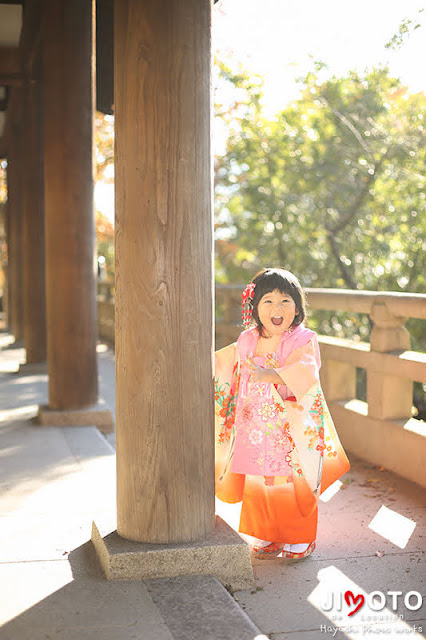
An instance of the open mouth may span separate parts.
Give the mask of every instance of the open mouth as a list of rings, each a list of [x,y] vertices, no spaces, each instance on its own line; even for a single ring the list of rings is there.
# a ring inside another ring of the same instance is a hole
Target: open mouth
[[[280,326],[283,322],[283,317],[272,317],[271,320],[272,324],[274,324],[276,326]]]

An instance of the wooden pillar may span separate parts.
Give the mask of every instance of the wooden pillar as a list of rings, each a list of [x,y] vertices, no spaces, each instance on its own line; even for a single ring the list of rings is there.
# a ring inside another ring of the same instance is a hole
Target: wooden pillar
[[[7,204],[3,204],[1,215],[1,223],[3,228],[3,232],[0,241],[2,244],[0,254],[1,252],[1,267],[3,274],[3,286],[2,309],[4,321],[3,327],[5,328],[9,326],[9,296],[8,292],[9,286],[8,257],[7,258],[8,238],[8,227]]]
[[[24,343],[27,363],[37,363],[46,361],[46,308],[45,285],[45,255],[43,185],[43,168],[41,122],[41,98],[40,79],[36,82],[31,82],[26,89],[25,112],[24,161],[26,165],[26,177],[23,193],[23,326]]]
[[[83,408],[97,402],[97,376],[96,343],[97,338],[94,245],[93,176],[93,115],[94,101],[93,0],[74,0],[70,3],[59,0],[44,0],[44,158],[46,293],[46,304],[49,392],[49,408],[62,410]]]
[[[115,30],[116,220],[116,395],[118,535],[130,539],[149,543],[194,541],[201,539],[214,529],[214,471],[213,378],[212,175],[211,135],[211,0],[121,0],[115,3]]]
[[[21,126],[17,124],[11,128],[12,136],[8,158],[7,178],[8,198],[8,265],[9,285],[8,289],[9,303],[9,328],[18,343],[23,339],[23,297],[22,293],[23,267],[22,242],[22,188],[24,166],[22,161],[21,146]]]

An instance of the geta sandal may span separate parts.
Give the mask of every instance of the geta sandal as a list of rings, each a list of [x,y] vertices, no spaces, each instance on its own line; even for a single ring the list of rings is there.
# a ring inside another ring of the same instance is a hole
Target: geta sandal
[[[316,546],[316,542],[314,541],[310,543],[305,551],[297,553],[295,552],[287,551],[283,549],[279,557],[290,559],[302,559],[308,557],[314,550]]]
[[[284,549],[284,543],[279,543],[273,542],[266,546],[260,547],[254,544],[251,548],[251,553],[252,557],[260,559],[269,559],[277,557]]]

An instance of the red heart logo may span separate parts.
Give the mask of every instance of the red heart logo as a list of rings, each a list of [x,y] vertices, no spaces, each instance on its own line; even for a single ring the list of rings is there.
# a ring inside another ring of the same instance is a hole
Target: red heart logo
[[[350,607],[352,603],[354,605],[358,602],[359,602],[358,606],[352,611],[347,616],[351,616],[359,610],[363,605],[365,601],[364,595],[360,594],[359,594],[355,597],[353,593],[354,592],[347,590],[344,595],[346,603]],[[352,602],[351,601],[352,598]]]

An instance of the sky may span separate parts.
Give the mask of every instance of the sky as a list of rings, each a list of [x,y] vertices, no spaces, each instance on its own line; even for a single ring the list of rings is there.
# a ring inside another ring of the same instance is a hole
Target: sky
[[[312,67],[312,59],[326,62],[329,75],[342,75],[353,69],[360,71],[381,64],[388,64],[392,75],[399,77],[411,92],[426,91],[426,74],[425,70],[426,52],[426,0],[359,0],[355,3],[347,0],[220,0],[213,6],[213,48],[222,59],[231,59],[242,64],[245,69],[264,76],[264,114],[271,116],[298,97],[298,88],[295,79],[306,74]],[[392,37],[405,17],[425,25],[414,31],[400,49],[393,51],[384,47]],[[113,221],[113,185],[98,186],[95,192],[96,206]],[[215,128],[215,150],[219,153],[223,144],[220,130]],[[421,8],[425,8],[422,14],[417,13]]]
[[[330,75],[342,75],[351,69],[362,70],[388,62],[391,74],[402,79],[412,92],[426,91],[426,74],[424,68],[426,57],[426,0],[359,0],[355,3],[343,0],[220,0],[214,7],[213,18],[213,47],[222,56],[230,55],[247,69],[264,76],[265,110],[272,115],[296,97],[298,92],[295,78],[306,74],[312,67],[312,58],[328,64]],[[404,18],[421,21],[425,26],[414,31],[403,46],[397,51],[386,49],[385,45],[398,30],[400,24]],[[425,11],[419,15],[418,10],[424,7]]]

